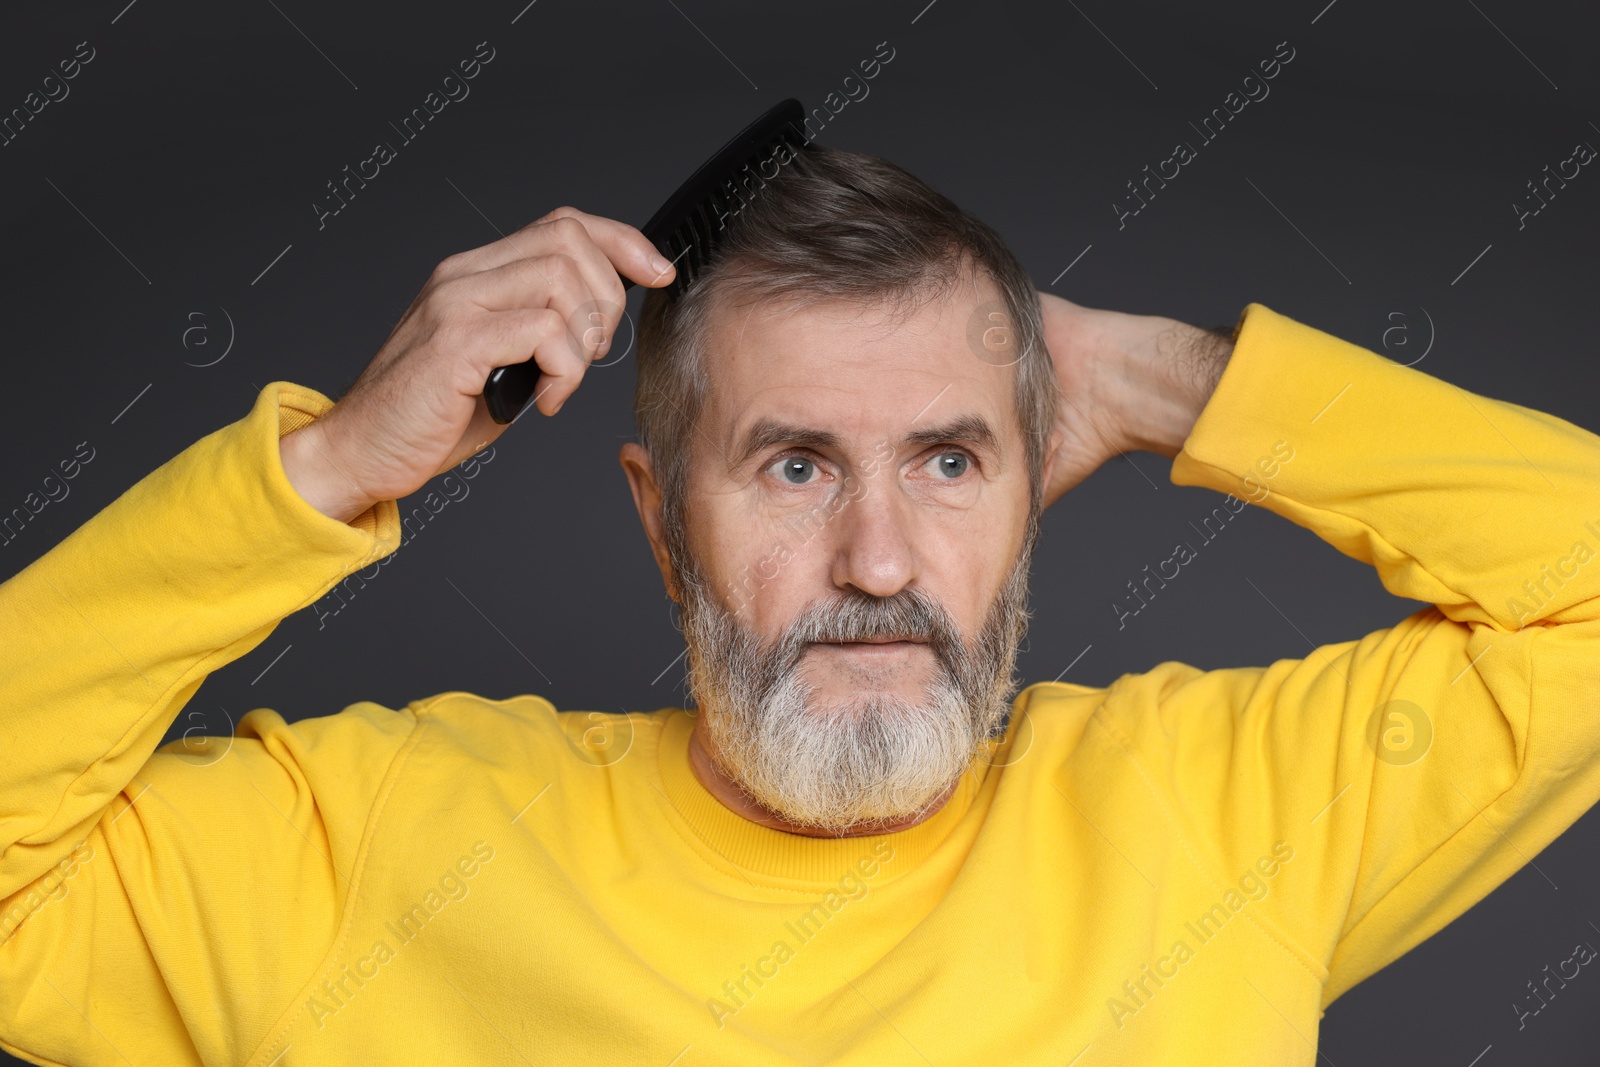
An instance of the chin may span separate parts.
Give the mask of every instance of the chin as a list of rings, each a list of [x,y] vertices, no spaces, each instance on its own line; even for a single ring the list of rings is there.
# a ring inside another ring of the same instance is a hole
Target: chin
[[[828,702],[792,674],[742,714],[714,709],[705,722],[723,770],[761,807],[794,825],[833,835],[863,826],[912,820],[938,806],[967,767],[982,737],[958,692],[948,685],[930,684],[914,701],[890,692],[858,693],[840,702]]]

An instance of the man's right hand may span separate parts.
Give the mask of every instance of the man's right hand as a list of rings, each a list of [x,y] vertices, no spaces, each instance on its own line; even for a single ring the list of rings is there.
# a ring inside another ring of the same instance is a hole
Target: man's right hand
[[[321,512],[346,523],[379,501],[402,498],[488,445],[507,428],[492,420],[481,392],[492,369],[533,358],[543,374],[532,404],[553,416],[576,389],[591,361],[606,355],[625,305],[619,273],[648,288],[669,284],[675,271],[637,228],[564,206],[498,242],[449,257],[439,264],[382,347],[348,392],[323,417],[279,439],[284,471],[298,493]]]

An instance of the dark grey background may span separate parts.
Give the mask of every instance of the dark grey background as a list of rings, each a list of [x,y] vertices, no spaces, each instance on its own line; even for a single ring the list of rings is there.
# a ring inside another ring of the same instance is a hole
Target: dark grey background
[[[189,442],[245,414],[259,385],[284,378],[337,396],[365,366],[434,264],[566,203],[638,223],[724,136],[785,94],[815,105],[884,40],[896,56],[819,139],[894,159],[1000,229],[1041,286],[1085,304],[1226,324],[1251,300],[1400,360],[1464,387],[1599,429],[1593,332],[1600,175],[1590,166],[1520,232],[1511,203],[1580,139],[1599,146],[1594,8],[1574,2],[1234,3],[1206,12],[1178,2],[783,4],[664,0],[609,4],[555,0],[320,7],[301,0],[252,0],[240,5],[119,1],[0,12],[0,114],[10,110],[85,39],[98,54],[0,155],[6,418],[0,422],[0,510],[10,510],[85,439],[97,456],[0,556],[0,575],[12,575]],[[369,698],[393,707],[438,691],[538,692],[567,708],[651,708],[682,701],[680,642],[615,458],[631,427],[632,360],[592,373],[559,417],[521,419],[480,475],[335,618],[291,617],[253,654],[208,680],[189,706],[212,732],[261,705],[298,720]],[[1099,684],[1170,658],[1210,667],[1269,662],[1390,625],[1420,605],[1388,597],[1373,572],[1277,516],[1252,508],[1120,633],[1110,603],[1218,500],[1211,491],[1169,485],[1166,460],[1143,453],[1110,464],[1050,511],[1033,582],[1036,618],[1021,666],[1025,677]],[[1591,1064],[1600,1026],[1600,979],[1586,972],[1519,1033],[1511,1005],[1529,980],[1585,939],[1600,946],[1600,815],[1592,813],[1463,919],[1340,1000],[1323,1022],[1321,1053],[1328,1064]],[[352,166],[483,40],[495,60],[322,231],[311,206],[346,163]],[[1297,56],[1211,145],[1189,129],[1285,40]],[[1110,204],[1184,138],[1200,155],[1120,232]]]

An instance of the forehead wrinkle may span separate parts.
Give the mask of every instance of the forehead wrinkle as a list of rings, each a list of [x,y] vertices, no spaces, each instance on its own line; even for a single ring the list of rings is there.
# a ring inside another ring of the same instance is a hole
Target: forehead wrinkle
[[[782,295],[767,299],[725,300],[721,306],[725,312],[743,307],[739,330],[726,351],[735,356],[743,346],[750,326],[758,310],[775,326],[805,310],[815,310],[838,323],[842,312],[845,323],[874,332],[873,327],[882,328],[878,340],[906,330],[911,319],[931,301],[966,291],[981,294],[982,279],[969,272],[941,279],[942,284],[918,286],[911,292],[882,295],[877,301],[827,295],[819,299],[783,299]],[[738,471],[758,452],[774,443],[775,434],[751,437],[764,421],[775,423],[790,431],[782,440],[807,447],[841,449],[844,442],[839,434],[768,415],[740,436],[738,414],[728,421],[727,435],[717,434],[715,440],[702,432],[722,456],[729,474]],[[934,443],[933,438],[965,441],[999,458],[1003,448],[998,435],[981,415],[957,421],[962,432],[949,435],[910,431],[901,436],[899,446]],[[810,386],[826,391],[855,393],[837,382],[814,382]],[[712,332],[726,337],[732,325],[725,317]],[[851,363],[859,361],[853,354],[826,352],[836,360]],[[936,373],[932,368],[918,366],[903,368],[912,375]],[[710,390],[726,402],[726,392],[715,389],[714,375]],[[940,425],[947,430],[954,424],[948,420]],[[714,399],[708,407],[722,407]],[[741,439],[751,443],[741,448]]]

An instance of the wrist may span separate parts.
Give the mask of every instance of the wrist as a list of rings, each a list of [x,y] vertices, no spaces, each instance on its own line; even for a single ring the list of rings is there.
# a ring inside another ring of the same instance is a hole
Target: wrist
[[[324,420],[318,420],[281,437],[279,443],[281,462],[286,477],[299,496],[319,512],[346,524],[366,511],[375,501],[367,498],[345,472],[335,456]]]
[[[1162,316],[1127,316],[1115,332],[1109,351],[1101,356],[1118,397],[1118,424],[1124,450],[1143,450],[1174,458],[1179,453],[1217,385],[1234,345],[1230,338],[1216,331],[1199,328]]]

